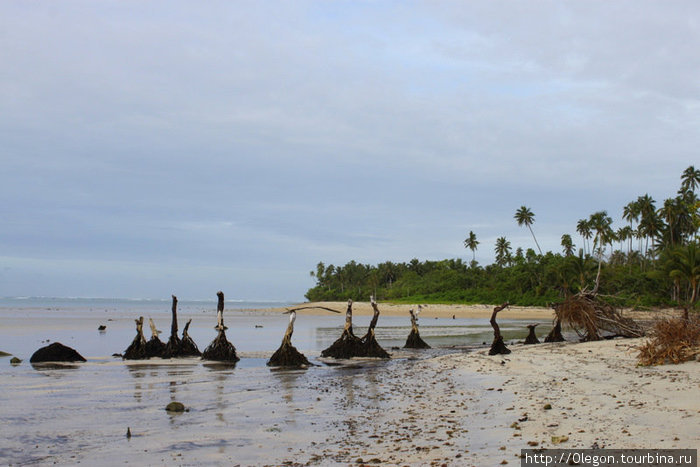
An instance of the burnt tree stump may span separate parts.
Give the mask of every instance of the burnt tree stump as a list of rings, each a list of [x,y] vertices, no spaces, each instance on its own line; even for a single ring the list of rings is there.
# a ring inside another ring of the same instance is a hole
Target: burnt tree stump
[[[223,316],[224,306],[224,295],[222,291],[217,292],[218,299],[217,310],[217,324],[215,328],[218,332],[217,336],[203,352],[202,358],[206,360],[236,362],[240,360],[236,353],[235,347],[227,340],[225,332],[227,328],[224,324]]]
[[[508,302],[494,308],[490,321],[490,323],[494,330],[494,338],[493,342],[489,351],[489,355],[505,354],[509,354],[512,352],[505,345],[503,338],[500,332],[500,329],[496,321],[497,313],[501,311],[509,306]]]
[[[423,341],[420,335],[418,327],[418,316],[422,310],[422,306],[418,304],[418,308],[416,312],[412,309],[409,310],[410,315],[411,319],[411,331],[403,348],[420,349],[427,349],[431,348],[427,343]]]
[[[144,318],[135,319],[137,334],[132,342],[124,352],[123,359],[136,360],[147,359],[146,348],[147,344],[143,332],[143,324]]]
[[[348,300],[348,304],[346,314],[346,320],[343,332],[339,338],[329,347],[321,352],[321,357],[330,357],[338,359],[345,359],[354,357],[362,354],[363,351],[361,339],[354,335],[352,328],[352,300]]]
[[[525,345],[539,344],[540,342],[535,333],[535,328],[540,324],[538,323],[536,324],[531,324],[526,326],[529,330],[528,336],[526,338],[524,342]]]

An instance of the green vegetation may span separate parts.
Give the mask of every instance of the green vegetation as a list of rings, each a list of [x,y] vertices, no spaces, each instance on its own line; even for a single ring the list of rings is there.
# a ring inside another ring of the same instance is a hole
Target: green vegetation
[[[691,166],[681,176],[681,186],[676,197],[665,200],[661,208],[656,209],[656,203],[647,193],[623,208],[623,219],[630,224],[616,230],[612,228],[613,220],[606,211],[599,211],[577,222],[576,231],[581,237],[582,245],[577,254],[570,233],[561,236],[562,253],[538,253],[531,249],[517,248],[514,255],[510,241],[500,236],[495,243],[495,263],[482,267],[474,259],[468,264],[460,259],[449,259],[438,261],[421,261],[414,259],[407,263],[386,262],[376,265],[367,265],[352,261],[342,266],[326,265],[321,261],[311,273],[318,283],[305,294],[310,301],[355,299],[366,300],[372,293],[380,300],[416,303],[501,303],[505,301],[521,306],[544,306],[586,289],[604,295],[615,305],[636,307],[675,306],[691,309],[698,303],[700,280],[700,256],[698,252],[698,232],[700,228],[700,204],[696,191],[700,185],[700,171]],[[519,226],[527,226],[539,252],[539,247],[532,228],[536,215],[523,205],[516,212],[514,217]],[[463,243],[473,254],[480,243],[471,230]]]

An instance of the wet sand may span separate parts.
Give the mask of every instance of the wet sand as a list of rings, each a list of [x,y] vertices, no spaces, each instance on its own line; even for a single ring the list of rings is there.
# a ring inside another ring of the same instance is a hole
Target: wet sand
[[[4,464],[78,464],[107,465],[131,463],[142,465],[356,465],[361,462],[382,465],[487,465],[518,464],[521,447],[696,448],[700,443],[700,362],[672,366],[636,367],[635,348],[642,340],[616,340],[578,344],[509,345],[513,353],[506,356],[487,356],[485,348],[420,351],[391,350],[391,361],[353,360],[338,366],[319,365],[304,370],[272,371],[263,364],[275,348],[241,352],[242,360],[234,367],[191,359],[126,362],[110,357],[98,340],[117,335],[120,348],[125,348],[133,337],[133,317],[124,315],[109,322],[107,335],[99,336],[85,364],[57,367],[32,367],[27,360],[17,367],[10,366],[8,357],[0,357],[0,421],[4,431],[0,444],[0,461]],[[276,311],[267,313],[250,312],[228,322],[234,344],[241,341],[233,331],[244,325],[247,334],[275,327],[269,335],[282,336],[284,322]],[[86,336],[74,327],[78,321],[93,335],[102,315],[93,314],[59,327],[71,329],[77,344]],[[181,401],[189,411],[175,415],[164,411],[168,401]],[[199,347],[215,336],[208,316]],[[430,306],[422,317],[430,311],[457,315],[459,308]],[[304,352],[316,363],[323,340]],[[381,305],[382,313],[404,313],[403,308]],[[490,314],[491,307],[461,312]],[[569,440],[557,445],[551,438],[564,436]],[[128,426],[133,437],[125,437]]]

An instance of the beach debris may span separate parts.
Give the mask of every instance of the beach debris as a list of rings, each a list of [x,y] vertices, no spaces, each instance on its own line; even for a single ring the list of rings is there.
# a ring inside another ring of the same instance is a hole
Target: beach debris
[[[529,333],[524,342],[525,345],[539,344],[540,342],[535,333],[535,329],[539,324],[540,323],[537,323],[528,325],[527,326]]]
[[[126,438],[129,439],[130,439],[132,435],[130,429],[130,427],[127,427]]]
[[[12,354],[2,351],[0,351],[0,357],[9,356]]]
[[[156,357],[162,356],[165,350],[165,344],[160,340],[159,335],[162,331],[157,330],[155,324],[151,318],[149,318],[149,324],[151,331],[151,337],[147,343],[146,342],[145,351],[147,358]]]
[[[551,410],[552,408],[551,404],[548,403],[543,406],[544,411],[545,410]]]
[[[615,307],[606,302],[596,293],[583,291],[568,297],[562,302],[554,306],[556,316],[560,322],[574,330],[582,341],[591,341],[603,339],[603,332],[614,336],[631,337],[644,337],[644,329],[632,319],[624,317]]]
[[[563,436],[551,436],[551,440],[552,444],[560,444],[569,440],[569,437],[565,435],[561,435]]]
[[[106,330],[106,325],[99,325],[98,327],[98,331],[103,332]]]
[[[503,340],[503,338],[500,332],[500,329],[496,321],[497,313],[508,307],[510,303],[506,302],[501,305],[494,308],[490,321],[491,326],[494,330],[494,339],[492,343],[491,347],[489,351],[489,355],[508,354],[512,352],[507,348]]]
[[[58,342],[55,342],[39,349],[31,356],[30,361],[32,363],[47,362],[84,362],[87,360],[75,350]]]
[[[207,348],[203,351],[202,358],[206,360],[234,362],[239,361],[234,345],[229,342],[226,337],[225,330],[228,329],[224,324],[223,316],[224,306],[224,295],[222,291],[217,292],[218,299],[217,310],[217,324],[215,328],[218,332],[217,336]]]
[[[660,319],[655,321],[649,332],[649,338],[639,349],[638,359],[640,365],[659,365],[669,363],[676,364],[691,360],[700,356],[700,318],[696,315],[690,315],[687,320],[682,317]]]
[[[182,339],[177,336],[178,327],[177,320],[177,305],[178,301],[176,296],[172,294],[172,313],[171,334],[169,339],[165,346],[162,357],[165,358],[172,358],[192,356],[201,356],[201,353],[194,342],[188,334],[188,328],[191,323],[191,319],[187,322],[183,330]]]
[[[298,367],[309,366],[310,364],[307,358],[294,347],[291,343],[291,338],[293,333],[294,323],[296,319],[296,310],[291,310],[286,312],[290,315],[288,325],[280,346],[267,362],[267,366]]]
[[[146,350],[146,341],[143,332],[143,324],[144,318],[142,316],[135,320],[136,326],[137,334],[132,342],[124,352],[122,358],[130,360],[136,360],[147,359]]]
[[[380,312],[373,294],[370,298],[370,303],[373,309],[374,313],[367,332],[361,339],[362,351],[362,356],[367,357],[385,358],[386,359],[390,358],[390,355],[380,346],[375,337],[375,329]]]
[[[166,411],[171,412],[179,413],[184,412],[186,411],[185,406],[181,402],[173,401],[168,404],[165,408]]]
[[[411,331],[405,343],[404,348],[420,349],[427,349],[431,348],[427,343],[423,341],[420,335],[418,327],[418,316],[422,310],[422,306],[418,304],[417,311],[410,309],[409,311],[411,319]]]
[[[352,328],[352,300],[348,300],[346,315],[346,319],[343,331],[340,337],[329,347],[321,352],[322,357],[342,358],[346,359],[361,355],[362,355],[363,351],[361,339],[354,335]]]
[[[12,357],[10,361],[10,364],[13,366],[17,366],[21,364],[22,362],[22,360],[16,357]]]

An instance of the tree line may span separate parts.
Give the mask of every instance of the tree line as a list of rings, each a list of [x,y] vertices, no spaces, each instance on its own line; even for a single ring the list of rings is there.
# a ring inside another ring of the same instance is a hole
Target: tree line
[[[640,196],[623,207],[624,226],[614,229],[612,217],[605,211],[595,212],[577,222],[576,230],[581,242],[577,249],[571,233],[561,235],[561,251],[542,253],[533,228],[536,216],[529,207],[522,206],[514,213],[514,221],[530,230],[537,250],[518,248],[514,250],[505,236],[498,237],[494,245],[495,263],[481,267],[474,257],[480,244],[475,233],[471,230],[462,245],[473,253],[469,263],[459,259],[448,259],[437,261],[384,262],[376,265],[363,264],[351,261],[341,266],[319,262],[311,274],[317,282],[304,296],[311,301],[355,299],[361,300],[372,294],[379,299],[401,302],[459,303],[500,303],[504,301],[523,306],[546,306],[571,294],[585,290],[597,292],[620,306],[695,306],[700,292],[700,258],[698,254],[698,232],[700,228],[700,203],[697,193],[700,183],[700,170],[690,166],[681,174],[681,184],[676,196],[665,200],[659,204],[648,194]]]

